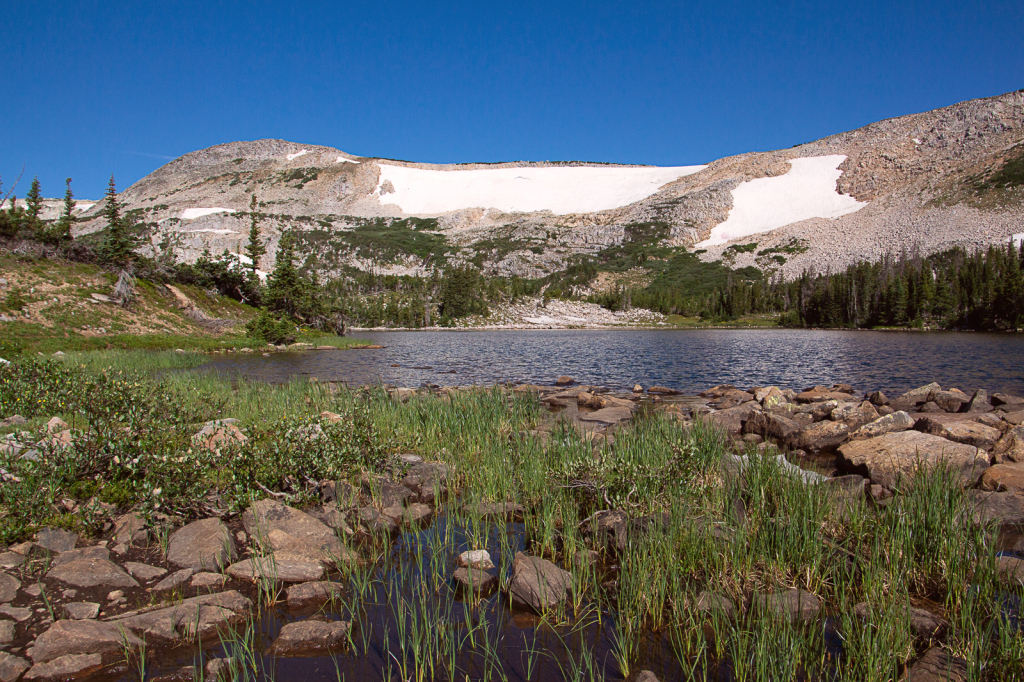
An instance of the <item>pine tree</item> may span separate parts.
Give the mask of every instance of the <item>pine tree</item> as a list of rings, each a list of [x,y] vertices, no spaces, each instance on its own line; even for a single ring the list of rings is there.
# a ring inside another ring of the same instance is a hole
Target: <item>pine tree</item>
[[[123,269],[130,265],[135,256],[134,250],[137,245],[137,240],[129,224],[129,219],[121,214],[125,204],[118,201],[114,178],[111,174],[106,197],[106,202],[103,210],[103,214],[107,222],[106,239],[100,249],[101,263]]]
[[[260,259],[266,252],[266,247],[262,241],[255,193],[253,193],[251,199],[250,205],[251,225],[249,235],[249,241],[246,247],[246,255],[252,260],[251,267],[253,281],[257,280],[257,271]]]
[[[281,236],[275,261],[275,268],[268,278],[266,292],[263,299],[267,310],[283,312],[289,315],[296,315],[304,295],[304,283],[294,264],[295,254],[295,239],[292,231],[287,231]]]
[[[71,187],[72,178],[67,178],[62,212],[55,226],[53,233],[54,240],[58,242],[71,239],[71,229],[75,222],[74,211],[75,204]]]
[[[41,186],[38,177],[34,177],[29,190],[26,196],[26,210],[30,218],[34,222],[39,222],[43,203],[41,191]]]

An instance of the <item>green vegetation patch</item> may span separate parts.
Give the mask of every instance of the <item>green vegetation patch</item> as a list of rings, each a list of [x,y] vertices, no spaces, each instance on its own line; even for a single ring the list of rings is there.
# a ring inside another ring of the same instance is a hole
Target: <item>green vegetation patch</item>
[[[313,228],[295,231],[297,253],[313,254],[322,265],[333,266],[325,269],[337,269],[343,258],[352,255],[362,258],[388,263],[410,256],[439,265],[443,263],[450,248],[445,237],[431,231],[437,229],[437,219],[411,218],[400,220],[382,218],[364,222],[351,230]]]

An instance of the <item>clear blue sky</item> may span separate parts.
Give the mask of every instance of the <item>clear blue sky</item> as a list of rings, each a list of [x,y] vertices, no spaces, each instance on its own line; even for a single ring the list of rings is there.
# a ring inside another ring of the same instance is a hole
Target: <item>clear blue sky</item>
[[[787,147],[875,121],[1024,88],[1024,2],[615,2],[216,2],[13,2],[0,11],[0,175],[8,187],[23,165],[22,198],[33,174],[40,176],[45,196],[61,196],[64,177],[73,176],[76,197],[99,198],[112,172],[121,190],[177,155],[223,142],[270,137],[333,146],[354,154],[436,162],[571,159],[665,165],[692,164],[747,151]]]

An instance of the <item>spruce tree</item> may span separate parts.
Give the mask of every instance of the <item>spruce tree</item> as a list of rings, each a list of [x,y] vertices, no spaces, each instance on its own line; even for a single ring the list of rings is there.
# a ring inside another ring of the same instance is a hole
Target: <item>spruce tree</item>
[[[106,265],[123,269],[128,267],[134,258],[134,250],[138,241],[132,233],[128,218],[122,215],[124,204],[118,201],[114,177],[111,175],[105,200],[103,214],[107,222],[106,239],[100,249],[101,262]]]
[[[30,218],[34,222],[39,222],[43,203],[41,191],[41,186],[38,177],[34,177],[29,190],[26,196],[26,210]]]
[[[66,178],[66,190],[64,199],[62,212],[55,226],[54,237],[55,241],[63,241],[71,238],[71,228],[75,222],[74,211],[75,204],[71,187],[72,178]]]
[[[274,270],[268,278],[264,302],[267,309],[293,315],[297,313],[304,294],[304,283],[294,263],[295,255],[295,240],[292,232],[288,231],[282,234],[277,251]]]
[[[266,253],[266,248],[261,238],[261,232],[259,224],[259,217],[255,192],[251,197],[250,207],[251,225],[249,235],[249,241],[246,247],[246,254],[251,260],[251,273],[253,281],[257,281],[257,270],[260,258]]]

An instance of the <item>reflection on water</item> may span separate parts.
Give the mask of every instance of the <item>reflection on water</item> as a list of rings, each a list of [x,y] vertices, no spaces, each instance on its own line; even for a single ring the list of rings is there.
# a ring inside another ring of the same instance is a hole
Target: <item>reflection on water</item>
[[[725,382],[739,386],[774,385],[795,388],[839,382],[850,383],[858,390],[901,392],[932,381],[969,391],[978,388],[1024,394],[1024,335],[1010,334],[760,330],[629,331],[541,330],[478,332],[376,332],[357,335],[387,347],[381,350],[335,351],[218,356],[203,368],[280,384],[295,375],[312,375],[323,381],[339,381],[354,385],[380,382],[413,387],[426,383],[445,385],[492,384],[505,381],[550,384],[560,375],[571,375],[579,382],[627,390],[636,383],[696,391]]]

